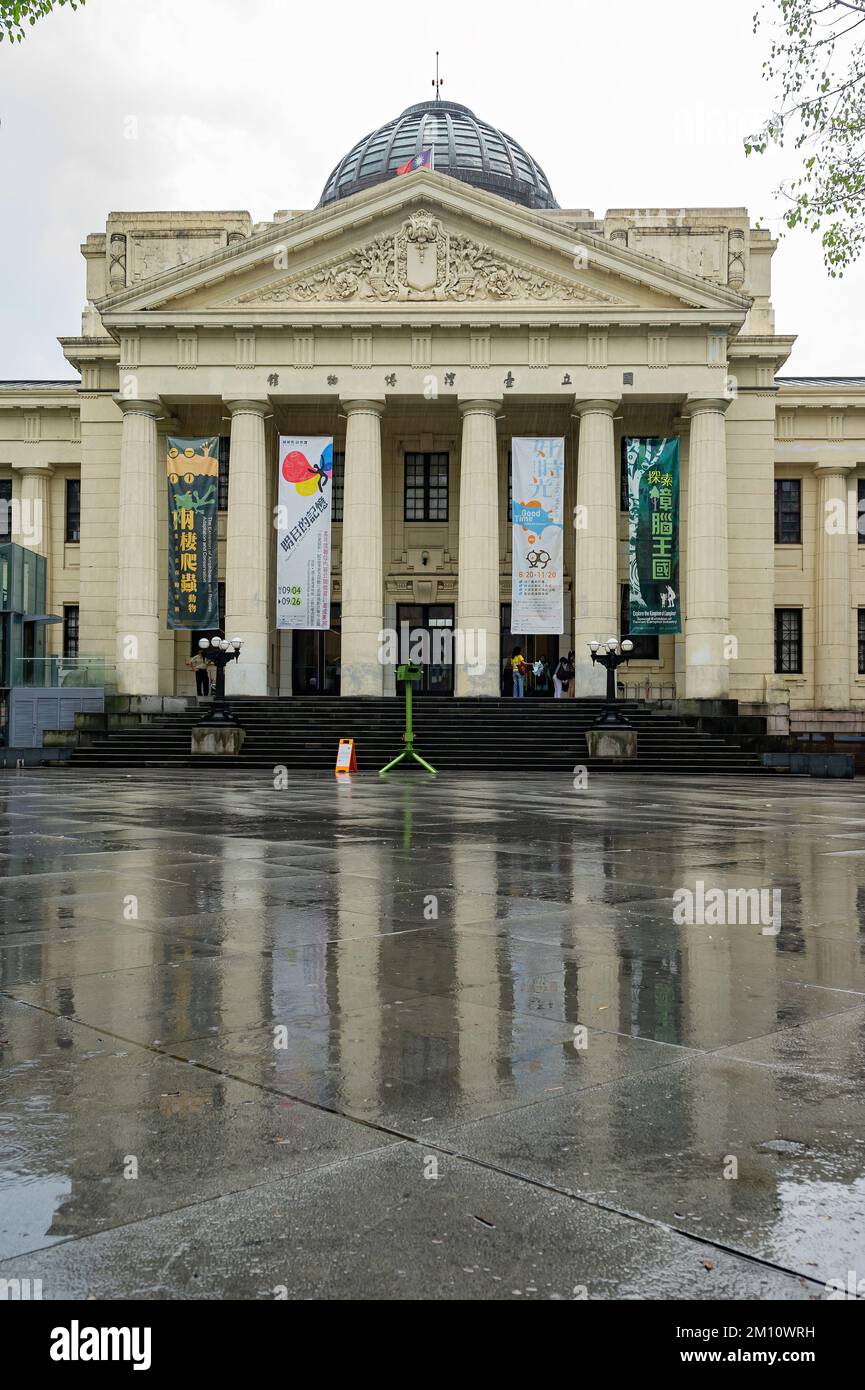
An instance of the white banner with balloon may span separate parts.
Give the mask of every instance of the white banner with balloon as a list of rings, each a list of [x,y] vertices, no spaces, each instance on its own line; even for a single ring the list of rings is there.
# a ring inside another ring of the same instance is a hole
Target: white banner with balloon
[[[280,437],[278,452],[279,467],[278,480],[276,595],[277,628],[283,630],[327,630],[330,624],[332,486],[333,474],[333,437]]]

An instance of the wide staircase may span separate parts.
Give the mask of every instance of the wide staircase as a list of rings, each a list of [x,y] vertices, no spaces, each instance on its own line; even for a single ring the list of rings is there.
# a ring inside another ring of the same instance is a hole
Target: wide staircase
[[[572,772],[576,765],[603,772],[703,776],[756,773],[762,770],[758,756],[696,729],[672,715],[637,702],[620,702],[620,708],[638,732],[638,759],[627,762],[589,759],[585,733],[601,713],[601,700],[503,699],[463,699],[414,696],[414,728],[416,748],[437,770],[503,773]],[[74,749],[71,766],[122,770],[129,768],[217,767],[229,774],[235,769],[333,770],[340,738],[355,738],[359,772],[377,772],[402,749],[404,728],[403,698],[258,698],[232,698],[232,707],[247,735],[237,759],[191,756],[189,732],[205,711],[203,707],[157,717],[138,726],[91,733],[91,742]],[[423,773],[418,765],[404,761],[396,775]]]

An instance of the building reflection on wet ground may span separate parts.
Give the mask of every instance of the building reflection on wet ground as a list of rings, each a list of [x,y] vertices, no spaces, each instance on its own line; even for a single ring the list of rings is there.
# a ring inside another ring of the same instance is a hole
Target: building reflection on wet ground
[[[865,1275],[865,803],[859,788],[749,777],[712,787],[616,776],[573,791],[565,778],[536,789],[523,778],[307,779],[288,792],[252,775],[108,775],[43,771],[7,775],[0,784],[0,1278],[42,1278],[44,1297],[306,1297],[461,1298],[550,1297],[823,1298],[827,1280]],[[675,892],[701,882],[711,889],[780,889],[781,924],[677,922]]]

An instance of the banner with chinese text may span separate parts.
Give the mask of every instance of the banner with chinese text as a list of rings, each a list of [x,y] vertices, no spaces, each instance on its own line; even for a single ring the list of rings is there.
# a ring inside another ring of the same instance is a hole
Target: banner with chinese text
[[[217,437],[191,438],[168,437],[166,463],[168,489],[168,589],[167,626],[175,630],[214,630],[219,626],[217,523],[219,461]]]
[[[277,582],[276,613],[278,630],[328,630],[330,623],[332,486],[333,468],[333,437],[281,437],[278,450],[278,534],[276,576]]]
[[[514,437],[512,441],[512,591],[511,632],[519,634],[561,634],[563,630],[564,470],[564,438]]]
[[[661,635],[681,632],[681,613],[679,587],[679,438],[625,438],[629,524],[629,628],[632,635]]]

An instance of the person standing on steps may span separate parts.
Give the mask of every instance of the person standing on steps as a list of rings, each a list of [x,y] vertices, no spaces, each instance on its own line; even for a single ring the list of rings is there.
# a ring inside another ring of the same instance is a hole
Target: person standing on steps
[[[526,664],[520,647],[516,645],[513,649],[511,663],[513,674],[513,698],[524,698],[525,688]]]
[[[196,694],[200,697],[207,697],[210,693],[210,678],[206,660],[200,651],[186,662],[187,667],[194,671],[196,680]]]
[[[561,699],[568,684],[568,660],[565,654],[561,654],[553,674],[554,698]]]

